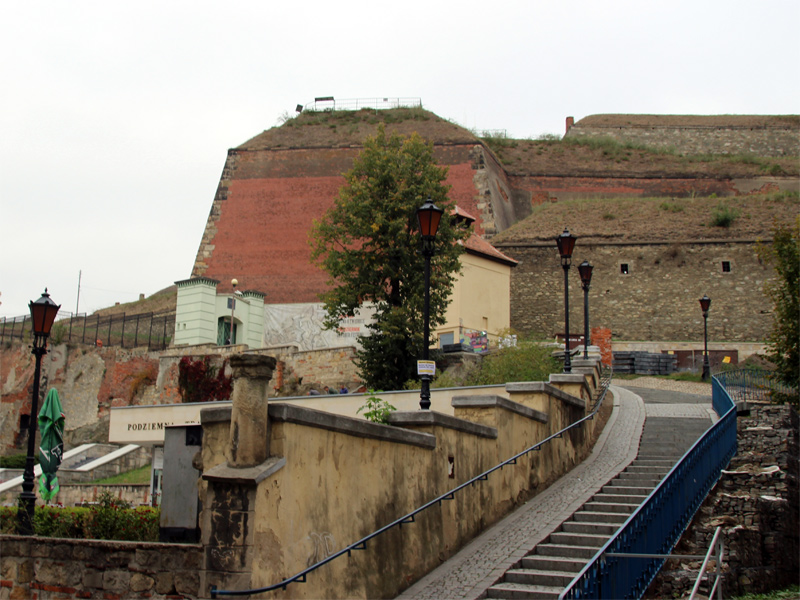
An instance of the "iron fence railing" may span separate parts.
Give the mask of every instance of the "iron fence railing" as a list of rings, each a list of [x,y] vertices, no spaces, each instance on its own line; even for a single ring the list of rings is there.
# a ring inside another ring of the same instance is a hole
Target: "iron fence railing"
[[[118,346],[130,348],[147,346],[151,350],[161,350],[168,347],[174,334],[175,322],[175,312],[147,313],[131,315],[122,314],[101,316],[101,315],[88,316],[84,314],[66,314],[60,313],[51,331],[50,344],[57,344],[65,342],[89,344],[97,346]],[[22,317],[0,319],[0,342],[16,339],[22,340],[31,339],[32,335],[31,320],[30,315]]]
[[[781,381],[775,373],[771,371],[752,369],[738,369],[716,373],[715,376],[722,384],[731,398],[735,402],[768,402],[773,400],[773,395],[777,393],[785,397],[798,396],[798,390]]]
[[[596,554],[560,595],[559,599],[607,599],[640,598],[665,561],[674,546],[737,449],[736,426],[736,409],[733,401],[716,375],[712,381],[712,404],[720,419],[694,444],[641,505],[635,510],[618,531]]]
[[[331,96],[326,97],[319,97],[304,106],[302,110],[327,111],[348,110],[352,111],[359,110],[366,108],[375,110],[396,108],[403,107],[422,107],[421,98],[415,97],[390,97],[368,98],[344,99],[336,99]]]
[[[430,501],[418,508],[318,562],[293,576],[275,584],[257,589],[237,590],[221,590],[211,586],[211,597],[256,594],[281,589],[285,590],[290,583],[305,583],[309,574],[330,562],[346,554],[350,556],[353,550],[366,550],[367,542],[396,527],[414,523],[417,515],[430,508],[441,505],[443,501],[454,500],[456,494],[477,484],[488,479],[489,475],[510,465],[515,465],[520,458],[534,451],[540,451],[543,446],[553,440],[559,438],[572,429],[578,427],[588,420],[593,419],[602,404],[611,381],[611,370],[602,373],[600,391],[589,414],[565,428],[536,444],[525,449],[517,454]]]

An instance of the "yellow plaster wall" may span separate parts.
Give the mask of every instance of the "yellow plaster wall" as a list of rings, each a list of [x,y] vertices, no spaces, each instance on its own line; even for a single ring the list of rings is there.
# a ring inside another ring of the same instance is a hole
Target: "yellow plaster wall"
[[[482,257],[464,253],[461,258],[462,270],[454,285],[451,301],[446,312],[445,324],[436,329],[436,334],[454,331],[457,344],[459,326],[470,329],[485,330],[493,336],[510,327],[510,291],[511,267]]]
[[[252,551],[251,587],[271,585],[285,579],[549,436],[555,430],[584,416],[584,409],[546,392],[536,399],[537,410],[547,410],[547,424],[499,405],[453,409],[457,418],[495,428],[496,439],[440,424],[401,424],[404,428],[435,436],[435,448],[344,432],[352,418],[326,415],[328,427],[270,418],[269,435],[270,455],[285,458],[285,466],[257,484]],[[340,557],[309,575],[308,581],[270,594],[277,598],[365,598],[392,597],[450,556],[468,541],[576,464],[588,451],[587,443],[597,420],[589,420],[577,431],[554,440],[543,448],[490,475],[487,480],[471,487],[417,517],[417,521],[386,533],[369,543],[366,551],[354,551],[350,557]],[[203,470],[224,462],[227,430],[225,422],[204,422]],[[370,425],[372,431],[396,431],[395,427]],[[454,458],[454,478],[448,477],[449,457]],[[333,418],[339,425],[329,426]]]

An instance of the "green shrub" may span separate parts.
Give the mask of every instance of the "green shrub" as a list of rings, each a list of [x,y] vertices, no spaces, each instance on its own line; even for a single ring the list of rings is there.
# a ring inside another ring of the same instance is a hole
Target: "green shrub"
[[[731,206],[724,202],[720,202],[712,212],[712,220],[711,224],[714,226],[729,228],[740,214],[740,211],[736,208]]]
[[[561,372],[562,366],[553,355],[553,348],[539,343],[528,341],[520,341],[516,345],[495,350],[483,358],[480,368],[470,372],[467,377],[466,385],[496,385],[509,382],[528,381],[547,381],[550,374]]]
[[[127,503],[117,500],[109,492],[102,492],[98,505],[87,507],[36,506],[34,518],[34,534],[43,537],[60,537],[76,539],[96,539],[155,542],[159,540],[160,510],[155,508],[143,507],[132,509]],[[0,534],[17,534],[17,507],[0,507]]]
[[[0,457],[0,468],[19,469],[24,469],[26,465],[27,454],[16,454],[5,457]],[[39,464],[38,453],[34,455],[34,465]]]

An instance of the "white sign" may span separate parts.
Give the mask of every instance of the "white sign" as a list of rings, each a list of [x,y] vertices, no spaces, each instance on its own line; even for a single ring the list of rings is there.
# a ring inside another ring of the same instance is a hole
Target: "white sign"
[[[434,361],[417,360],[417,375],[427,375],[434,376],[436,371],[436,365]]]

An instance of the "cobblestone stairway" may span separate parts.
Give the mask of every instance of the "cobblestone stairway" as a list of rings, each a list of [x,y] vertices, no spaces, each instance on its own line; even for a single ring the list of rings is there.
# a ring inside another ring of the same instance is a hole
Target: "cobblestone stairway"
[[[683,455],[711,424],[710,420],[691,418],[648,417],[645,423],[637,457],[626,469],[608,483],[543,542],[509,570],[500,581],[488,589],[486,598],[527,599],[557,598],[560,593],[643,501]]]

